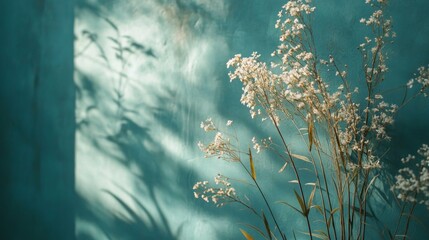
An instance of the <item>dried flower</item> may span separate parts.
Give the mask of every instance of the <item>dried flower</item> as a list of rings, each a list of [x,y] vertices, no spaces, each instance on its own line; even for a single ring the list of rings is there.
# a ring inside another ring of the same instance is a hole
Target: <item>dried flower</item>
[[[403,201],[407,202],[423,204],[429,209],[429,145],[424,144],[418,149],[417,153],[419,154],[419,161],[416,160],[416,156],[410,154],[406,157],[401,159],[401,161],[406,167],[399,169],[398,173],[395,177],[396,181],[394,185],[392,186],[392,190],[398,192],[397,198]]]
[[[240,201],[236,193],[236,190],[231,185],[228,178],[222,175],[218,174],[214,179],[216,185],[221,185],[218,187],[210,187],[208,181],[204,181],[198,182],[193,186],[194,194],[194,198],[200,198],[207,202],[212,202],[219,207],[223,206],[228,203]]]
[[[205,132],[214,131],[217,129],[213,122],[211,118],[206,119],[204,122],[201,122],[200,126]]]

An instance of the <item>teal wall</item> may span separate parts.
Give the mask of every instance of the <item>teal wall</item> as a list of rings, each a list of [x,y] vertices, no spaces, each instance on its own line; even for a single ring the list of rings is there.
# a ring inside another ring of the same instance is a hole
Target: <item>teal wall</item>
[[[204,1],[200,0],[162,1],[82,1],[78,2],[76,10],[76,68],[77,99],[76,188],[79,201],[77,208],[76,232],[78,239],[134,239],[138,237],[145,239],[240,239],[240,223],[249,222],[264,227],[239,207],[229,206],[220,209],[193,198],[191,187],[197,181],[211,179],[219,172],[229,176],[244,177],[236,164],[204,159],[196,146],[197,140],[208,140],[199,130],[199,122],[211,116],[220,124],[231,118],[243,137],[242,146],[248,146],[253,135],[261,137],[271,134],[267,128],[249,119],[247,111],[239,102],[242,87],[237,83],[229,84],[225,62],[236,53],[248,55],[257,50],[266,60],[277,44],[277,32],[273,27],[282,2],[273,0],[265,1]],[[362,39],[365,29],[358,20],[371,12],[362,1],[316,1],[317,8],[315,22],[316,42],[323,57],[333,54],[342,62],[350,65],[354,79],[361,77],[357,71],[361,63],[356,47]],[[429,62],[429,46],[424,40],[429,38],[429,23],[424,12],[429,6],[425,1],[395,2],[388,11],[393,15],[398,36],[395,44],[391,46],[391,62],[390,82],[385,88],[407,82],[416,68]],[[394,141],[388,164],[394,170],[402,156],[415,151],[418,145],[429,140],[427,134],[409,135],[408,127],[423,133],[429,131],[428,126],[419,116],[429,116],[428,102],[418,100],[414,106],[404,110],[406,117],[397,121],[398,130],[391,133],[399,139]],[[272,175],[281,167],[271,161],[262,161],[258,167],[261,180],[271,201],[280,199],[294,201],[294,197],[283,189],[279,178]],[[304,221],[289,209],[277,207],[279,217],[284,224],[292,225],[286,230],[305,229]],[[390,206],[374,204],[373,208],[380,214],[382,223],[390,224],[397,211]],[[132,48],[132,54],[121,49]],[[245,192],[252,195],[252,190],[244,188]],[[257,197],[255,206],[262,206]],[[377,231],[372,231],[373,236],[379,238]],[[422,231],[413,231],[416,235]]]
[[[196,181],[211,180],[217,173],[244,178],[239,166],[214,159],[204,159],[195,144],[200,140],[208,140],[199,127],[200,121],[212,116],[220,125],[232,118],[243,140],[241,146],[248,147],[252,136],[264,137],[272,133],[259,123],[248,118],[248,111],[239,102],[242,87],[236,82],[229,84],[225,62],[236,53],[247,55],[258,50],[266,60],[277,44],[277,31],[273,28],[277,13],[284,2],[276,0],[144,0],[115,1],[111,0],[86,0],[66,1],[43,0],[39,1],[1,1],[0,6],[0,27],[2,34],[0,52],[2,86],[0,90],[1,168],[0,176],[2,217],[0,238],[15,239],[242,239],[239,229],[248,222],[264,227],[243,209],[232,206],[217,208],[193,197],[192,186]],[[392,1],[390,9],[398,37],[391,47],[389,83],[382,87],[387,89],[409,81],[417,67],[429,64],[429,19],[426,14],[429,2],[422,0],[397,1]],[[369,13],[362,1],[316,1],[315,31],[317,44],[323,55],[333,54],[352,68],[351,75],[359,79],[359,73],[353,68],[360,65],[356,46],[360,43],[364,29],[358,19]],[[429,116],[428,99],[418,99],[415,104],[404,109],[392,130],[392,147],[387,160],[392,171],[399,167],[399,159],[410,152],[414,152],[421,143],[429,143],[429,127],[426,120]],[[273,202],[279,199],[293,201],[294,197],[283,188],[276,173],[280,166],[273,161],[259,161],[258,176]],[[279,218],[288,228],[289,233],[294,229],[305,229],[304,220],[287,208],[276,206]],[[381,213],[381,221],[387,223],[398,213],[389,206],[375,204],[375,210]],[[410,231],[417,240],[429,235],[419,224]],[[251,196],[255,193],[250,188],[241,188]],[[262,202],[256,198],[254,206],[262,206]],[[398,94],[391,94],[388,99],[398,99]],[[375,230],[371,239],[379,239]]]
[[[73,1],[61,1],[51,0],[35,1],[0,1],[0,30],[1,34],[0,45],[0,77],[1,81],[0,94],[0,147],[1,151],[0,164],[1,213],[0,239],[74,239],[74,177],[75,93],[75,87],[73,81]]]

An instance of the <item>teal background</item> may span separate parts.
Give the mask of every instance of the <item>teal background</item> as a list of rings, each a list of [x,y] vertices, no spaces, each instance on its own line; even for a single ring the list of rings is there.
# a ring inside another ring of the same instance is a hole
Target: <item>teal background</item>
[[[47,1],[0,1],[0,77],[1,81],[0,94],[0,187],[1,191],[0,204],[1,213],[0,239],[74,239],[75,213],[74,167],[75,159],[75,121],[74,117],[75,101],[75,86],[73,82],[73,9],[74,5],[73,1],[45,0]]]
[[[243,209],[232,206],[217,208],[193,197],[192,186],[196,181],[211,180],[218,172],[238,178],[245,178],[237,164],[203,158],[196,145],[199,140],[211,140],[199,129],[199,123],[210,116],[221,125],[231,118],[242,140],[241,145],[246,150],[252,136],[263,137],[272,134],[270,129],[248,117],[248,111],[239,102],[242,87],[236,82],[229,84],[225,62],[236,53],[248,55],[257,50],[266,60],[277,44],[277,31],[273,28],[277,13],[284,2],[275,0],[258,1],[208,0],[134,0],[124,1],[102,0],[28,0],[30,1],[0,1],[0,27],[2,34],[0,42],[1,83],[0,94],[1,169],[0,176],[2,217],[0,233],[1,239],[241,239],[240,224],[249,222],[264,227]],[[408,81],[418,67],[429,63],[429,2],[422,0],[392,1],[389,10],[394,20],[394,28],[398,36],[390,49],[390,72],[383,88],[388,89]],[[358,20],[370,13],[363,1],[317,1],[314,25],[317,45],[322,56],[333,54],[340,61],[349,65],[358,86],[360,60],[356,47],[360,42],[365,29]],[[420,144],[429,142],[427,119],[429,115],[428,99],[418,99],[400,114],[391,133],[393,139],[387,167],[393,171],[399,167],[399,158],[411,152],[415,152]],[[270,155],[261,155],[257,162],[258,176],[271,201],[280,200],[293,201],[293,195],[281,184],[284,180],[274,173],[282,166],[278,162],[265,160]],[[292,229],[305,230],[304,221],[287,208],[276,206],[278,216],[290,233]],[[389,205],[375,204],[381,222],[390,223],[397,214]],[[412,239],[421,239],[427,236],[428,217],[411,229]],[[241,186],[240,190],[253,197],[254,189]],[[388,95],[392,101],[402,99],[399,92]],[[289,136],[295,149],[303,148],[293,141],[296,136]],[[379,239],[378,232],[372,231],[369,239]],[[422,207],[416,213],[424,217],[426,213]],[[262,201],[255,197],[255,206],[262,206]]]

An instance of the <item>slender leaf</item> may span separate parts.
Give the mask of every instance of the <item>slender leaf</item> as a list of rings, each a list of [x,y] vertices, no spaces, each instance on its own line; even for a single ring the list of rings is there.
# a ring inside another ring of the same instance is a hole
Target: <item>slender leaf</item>
[[[290,204],[284,201],[280,201],[276,203],[279,203],[284,204],[290,207],[301,214],[301,215],[305,216],[303,212],[297,208]]]
[[[388,228],[387,231],[389,235],[390,239],[394,239],[394,237],[392,233]]]
[[[339,210],[339,207],[338,207],[334,209],[330,212],[330,216],[328,220],[327,227],[329,228],[333,220],[333,217],[335,213]]]
[[[319,213],[323,215],[323,211],[321,206],[319,205],[313,205],[309,208],[316,208],[316,211],[317,209]]]
[[[262,230],[255,226],[250,224],[246,224],[245,222],[244,226],[245,225],[250,228],[251,228],[257,232],[265,239],[267,239],[266,235],[265,234]]]
[[[328,219],[328,222],[325,224],[327,224],[327,228],[329,229],[332,221],[333,215],[330,215]]]
[[[320,239],[325,240],[329,239],[327,235],[323,232],[323,234],[321,233],[322,234],[311,233],[311,234],[307,232],[302,232],[303,234],[308,235]]]
[[[308,205],[307,209],[311,209],[310,208],[312,205],[313,199],[315,195],[315,193],[316,187],[314,187],[311,193],[308,201]]]
[[[300,155],[296,154],[292,154],[291,152],[291,156],[300,160],[307,162],[312,163],[307,157]]]
[[[249,147],[249,159],[250,163],[251,175],[254,180],[256,180],[256,173],[254,164],[252,155],[251,150]]]
[[[331,211],[330,215],[331,214],[332,215],[336,213],[339,209],[339,207],[335,208]]]
[[[307,208],[305,203],[299,194],[294,190],[295,195],[297,200],[298,200],[300,206],[303,214],[305,215],[303,216],[307,216],[308,214]]]
[[[263,219],[266,230],[268,235],[270,239],[272,239],[271,232],[269,225],[269,224],[264,213],[262,212]]]
[[[327,233],[325,231],[321,230],[317,230],[313,231],[318,233],[319,234],[315,234],[313,233],[312,235],[317,238],[326,239],[326,240],[330,238],[329,237]]]
[[[374,183],[376,179],[379,175],[378,174],[376,175],[372,178],[365,191],[365,198],[366,196],[367,195],[370,188]]]
[[[378,187],[376,186],[374,186],[374,190],[376,190],[381,199],[383,199],[385,204],[388,204],[390,207],[392,203],[391,200],[390,202],[385,192]]]
[[[306,167],[302,168],[298,168],[298,170],[303,171],[307,171],[311,173],[315,173],[313,172],[315,171],[309,168],[304,168]]]
[[[351,206],[351,207],[353,210],[354,211],[359,213],[360,215],[362,212],[362,216],[364,214],[369,217],[374,218],[374,215],[357,206]]]
[[[311,153],[313,142],[313,137],[314,133],[313,132],[314,124],[312,119],[310,116],[310,119],[308,121],[308,130],[309,146],[309,150]]]
[[[246,239],[247,240],[254,240],[254,238],[248,233],[244,230],[242,229],[240,229],[241,233],[243,234]]]
[[[288,164],[287,160],[284,165],[282,167],[278,172],[280,173],[284,171]]]

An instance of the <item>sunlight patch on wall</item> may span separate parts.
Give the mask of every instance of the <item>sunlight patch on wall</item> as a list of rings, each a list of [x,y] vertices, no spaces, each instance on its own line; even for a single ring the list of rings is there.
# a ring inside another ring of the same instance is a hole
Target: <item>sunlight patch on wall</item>
[[[203,157],[196,147],[197,138],[200,134],[199,124],[208,114],[217,112],[219,80],[225,78],[225,72],[218,72],[219,66],[223,69],[229,50],[227,40],[220,33],[219,26],[224,22],[228,12],[228,4],[223,1],[206,1],[200,0],[163,3],[156,1],[133,1],[126,3],[114,3],[86,2],[77,8],[75,53],[77,96],[77,130],[76,189],[80,199],[77,221],[77,236],[90,235],[97,238],[118,236],[122,239],[132,239],[139,236],[167,239],[199,239],[198,235],[205,231],[205,239],[215,239],[219,238],[213,229],[226,228],[231,225],[228,218],[202,209],[201,203],[193,198],[191,187],[195,181],[214,176],[215,166],[226,164],[219,161],[210,168],[204,167],[198,160]]]

